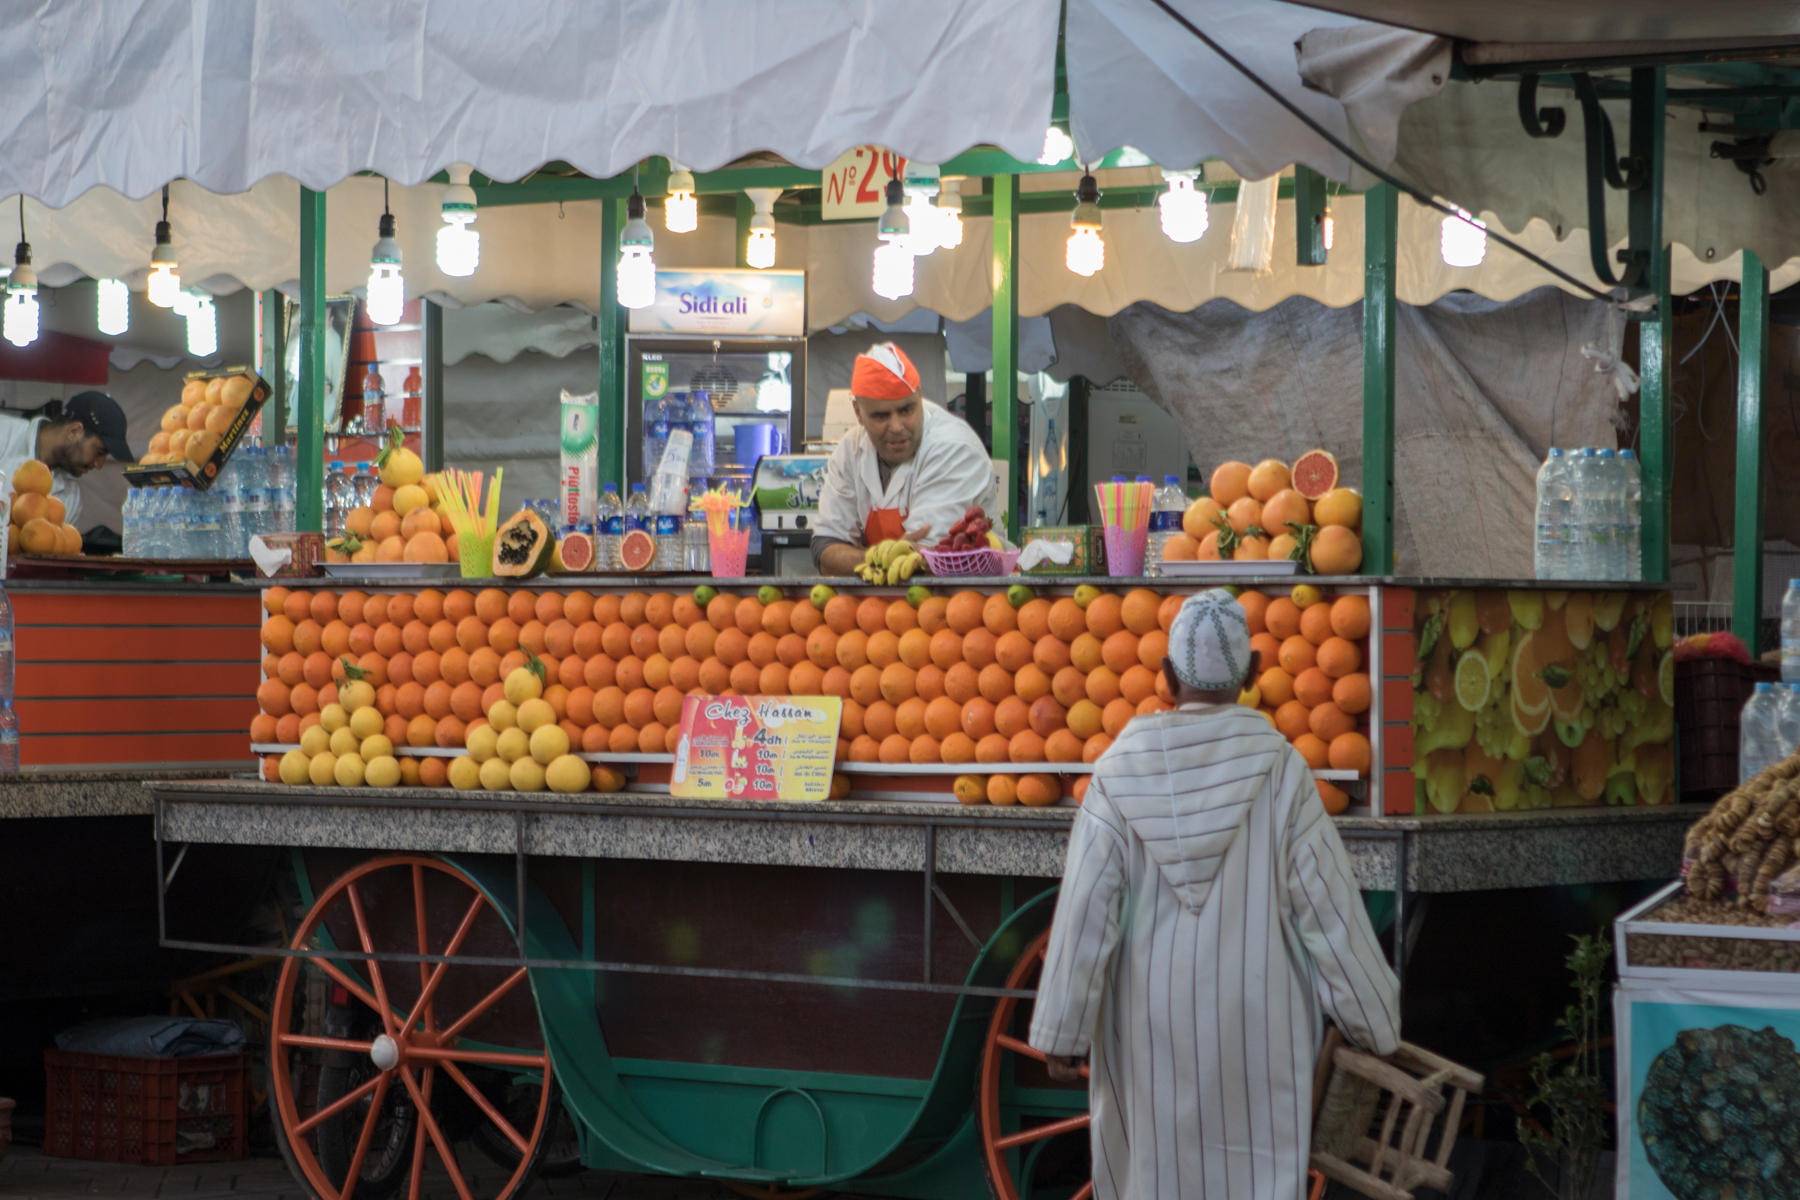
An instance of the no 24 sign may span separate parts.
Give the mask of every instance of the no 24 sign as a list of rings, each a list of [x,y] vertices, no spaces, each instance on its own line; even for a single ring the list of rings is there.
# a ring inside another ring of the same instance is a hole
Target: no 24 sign
[[[826,169],[822,176],[823,191],[822,218],[828,220],[861,219],[879,215],[886,207],[884,188],[889,179],[903,178],[907,159],[875,145],[863,145],[844,153]]]

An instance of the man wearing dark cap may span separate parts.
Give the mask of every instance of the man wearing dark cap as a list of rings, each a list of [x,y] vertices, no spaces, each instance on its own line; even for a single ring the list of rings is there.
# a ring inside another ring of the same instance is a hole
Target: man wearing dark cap
[[[0,414],[0,485],[7,485],[20,465],[34,458],[52,468],[52,494],[64,503],[67,523],[80,528],[81,496],[77,478],[113,459],[126,464],[137,461],[126,439],[126,417],[117,403],[103,391],[85,391],[66,401],[60,418],[36,417]]]

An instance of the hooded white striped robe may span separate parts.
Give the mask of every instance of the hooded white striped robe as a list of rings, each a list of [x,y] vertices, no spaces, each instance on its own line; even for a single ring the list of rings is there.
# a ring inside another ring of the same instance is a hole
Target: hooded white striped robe
[[[1378,1053],[1392,1053],[1399,1039],[1398,984],[1379,950],[1342,846],[1304,761],[1256,710],[1234,706],[1192,708],[1134,719],[1098,763],[1074,827],[1028,1041],[1049,1055],[1091,1055],[1091,1132],[1096,1200],[1290,1200],[1303,1194],[1311,1121],[1311,1079],[1326,1013],[1354,1043]]]

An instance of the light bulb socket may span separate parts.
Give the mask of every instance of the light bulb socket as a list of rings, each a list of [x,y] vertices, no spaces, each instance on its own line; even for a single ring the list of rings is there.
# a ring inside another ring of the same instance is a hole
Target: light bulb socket
[[[155,242],[150,261],[152,265],[164,264],[173,265],[177,262],[172,246],[172,233],[170,223],[165,220],[157,223],[155,230]]]
[[[878,237],[884,240],[894,240],[909,235],[911,227],[910,219],[904,209],[905,194],[903,186],[898,180],[890,179],[885,188],[886,208],[878,224]]]
[[[378,238],[383,239],[394,239],[396,230],[396,223],[393,214],[385,211],[379,219],[378,228]]]
[[[1075,194],[1078,204],[1087,205],[1097,205],[1101,194],[1098,188],[1096,178],[1090,173],[1084,173],[1078,184]]]
[[[697,189],[696,181],[692,172],[683,167],[676,167],[668,177],[666,186],[668,193],[673,194],[679,193],[688,194],[694,193]]]
[[[644,198],[634,186],[634,190],[628,199],[627,214],[628,220],[642,221],[646,214],[646,207]]]
[[[31,264],[31,248],[28,242],[22,241],[17,244],[15,252],[15,266],[26,267]]]

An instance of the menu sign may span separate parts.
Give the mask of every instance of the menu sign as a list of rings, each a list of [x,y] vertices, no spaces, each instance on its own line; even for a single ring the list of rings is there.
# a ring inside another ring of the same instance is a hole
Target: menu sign
[[[681,799],[818,800],[828,799],[841,717],[840,697],[740,696],[688,696],[684,702],[670,792]]]
[[[659,269],[656,273],[656,294],[650,306],[629,310],[628,323],[629,332],[641,334],[702,334],[714,336],[803,336],[805,332],[805,271],[795,270],[720,269],[701,270]]]
[[[878,218],[886,208],[885,187],[890,180],[903,179],[907,160],[902,156],[874,145],[863,145],[846,152],[826,168],[822,175],[821,217],[826,221]]]

